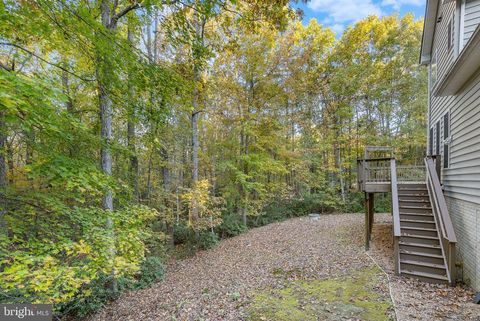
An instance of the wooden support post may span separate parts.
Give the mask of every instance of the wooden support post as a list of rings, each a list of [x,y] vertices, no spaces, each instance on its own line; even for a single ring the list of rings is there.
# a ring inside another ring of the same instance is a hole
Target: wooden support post
[[[365,193],[365,200],[364,204],[365,208],[365,250],[368,251],[369,249],[369,243],[370,239],[369,234],[369,217],[370,219],[369,212],[369,201],[368,197],[369,193]]]
[[[369,250],[369,245],[371,238],[372,231],[374,218],[374,193],[365,193],[365,250]]]
[[[369,240],[371,240],[372,235],[372,231],[374,220],[374,193],[369,193],[369,225]]]

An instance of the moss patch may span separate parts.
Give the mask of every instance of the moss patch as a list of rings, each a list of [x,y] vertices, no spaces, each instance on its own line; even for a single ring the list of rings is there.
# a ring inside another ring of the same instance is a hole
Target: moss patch
[[[379,291],[378,287],[384,280],[380,270],[376,268],[370,268],[357,271],[348,276],[323,280],[307,280],[289,282],[283,289],[271,289],[253,293],[253,300],[248,309],[251,321],[293,321],[338,320],[357,318],[370,321],[391,320],[389,313],[391,306],[391,300]]]

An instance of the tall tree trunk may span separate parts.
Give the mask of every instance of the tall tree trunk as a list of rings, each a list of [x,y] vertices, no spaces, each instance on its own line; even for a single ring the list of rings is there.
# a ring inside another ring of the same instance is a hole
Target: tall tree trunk
[[[101,148],[101,167],[103,172],[108,176],[112,176],[112,155],[111,151],[112,131],[113,105],[110,97],[108,80],[110,71],[107,63],[101,55],[101,53],[97,53],[97,75],[99,99],[99,103],[101,126],[101,137],[102,141]],[[108,251],[110,260],[112,265],[110,290],[117,293],[117,283],[115,279],[115,271],[114,262],[116,253],[115,242],[114,222],[112,217],[108,215],[106,222],[106,228],[111,239],[111,243]],[[112,30],[110,13],[110,4],[108,0],[102,0],[100,8],[101,10],[101,20],[104,27],[108,29]],[[113,211],[113,194],[111,189],[107,187],[102,200],[103,209],[109,211]]]
[[[65,105],[66,108],[69,113],[73,113],[74,109],[73,100],[70,94],[70,82],[69,73],[66,71],[62,71],[62,78],[61,76],[62,82],[63,92],[64,94],[67,98]],[[68,63],[65,61],[62,65],[66,68],[68,67]]]
[[[73,114],[74,110],[74,107],[73,100],[70,93],[70,81],[69,74],[68,72],[64,70],[61,77],[62,81],[63,92],[67,99],[65,106],[69,114]],[[73,157],[75,154],[75,147],[73,144],[68,147],[70,157]],[[68,63],[63,61],[62,65],[66,68],[68,67]]]
[[[200,113],[199,106],[200,96],[199,85],[201,69],[200,68],[200,59],[202,59],[198,48],[193,48],[194,63],[193,70],[193,77],[194,85],[192,99],[192,103],[193,111],[191,117],[192,141],[192,184],[194,189],[198,183],[199,161],[198,153],[199,151],[198,124]],[[195,40],[199,42],[196,45],[203,47],[204,42],[202,26],[199,15],[199,12],[195,9],[194,14]],[[192,206],[192,219],[194,226],[198,218],[198,207],[195,199],[193,199]]]
[[[171,199],[171,181],[169,163],[169,154],[167,148],[162,146],[161,150],[162,164],[161,168],[163,180],[163,185],[164,195],[163,199],[164,205],[168,210],[168,208],[172,210],[172,215],[173,217],[173,203]],[[173,246],[174,244],[174,220],[171,216],[166,222],[167,231],[170,236],[170,245]]]
[[[5,110],[0,110],[0,233],[2,234],[7,233],[7,226],[4,217],[6,213],[6,200],[5,196],[7,185],[7,179],[6,156],[7,132],[6,127],[5,114]]]
[[[247,108],[244,117],[242,126],[244,126],[249,123],[250,117],[250,113],[254,103],[255,97],[254,87],[255,83],[253,78],[248,81],[247,96]],[[248,130],[245,130],[245,127],[242,127],[243,144],[243,152],[245,157],[245,161],[243,163],[243,170],[244,174],[248,176],[249,174],[248,158],[249,152],[249,139]],[[243,205],[242,212],[243,224],[247,227],[248,211],[249,191],[242,189],[244,193],[243,198]]]
[[[5,143],[6,145],[6,155],[8,167],[8,171],[10,175],[10,177],[8,177],[7,186],[9,185],[13,185],[14,183],[14,157],[13,142],[8,143],[8,139]]]
[[[129,75],[129,83],[130,81],[128,97],[129,95],[129,110],[127,124],[127,143],[130,157],[129,174],[130,182],[133,189],[134,198],[137,203],[139,200],[139,190],[138,181],[139,165],[137,153],[136,148],[136,107],[133,101],[134,94],[133,89],[134,88],[132,82],[131,75]],[[129,18],[127,35],[127,39],[130,44],[134,47],[134,37],[131,22]]]

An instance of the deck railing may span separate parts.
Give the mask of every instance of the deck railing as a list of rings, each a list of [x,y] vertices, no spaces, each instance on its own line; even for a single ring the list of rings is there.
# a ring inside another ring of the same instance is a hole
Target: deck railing
[[[400,222],[399,201],[398,197],[397,176],[397,168],[395,159],[391,159],[390,163],[391,179],[391,187],[392,207],[393,225],[394,247],[394,254],[395,274],[399,276],[400,270],[400,262],[399,245],[401,234]]]
[[[397,168],[397,177],[398,181],[403,182],[425,182],[426,176],[426,169],[424,165],[398,165]]]
[[[450,285],[455,285],[455,249],[457,240],[451,219],[448,211],[440,182],[439,171],[438,171],[440,159],[433,156],[429,157],[425,158],[425,162],[427,173],[427,185],[429,192],[432,209],[436,223],[438,227],[437,229],[439,234],[440,242],[441,247],[446,259],[447,273]]]
[[[360,159],[357,160],[357,177],[360,190],[364,190],[365,184],[370,183],[390,183],[390,160],[393,159],[389,157],[387,158],[382,158]]]
[[[357,159],[357,174],[359,189],[363,191],[366,184],[375,184],[382,183],[391,184],[391,160],[395,158],[387,158]],[[425,182],[426,176],[426,169],[424,165],[396,165],[397,182]]]

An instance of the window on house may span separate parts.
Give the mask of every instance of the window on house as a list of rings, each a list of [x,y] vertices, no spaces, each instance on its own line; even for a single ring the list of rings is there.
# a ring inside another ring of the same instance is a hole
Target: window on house
[[[443,163],[443,168],[448,168],[449,164],[449,148],[448,144],[444,144],[444,148]]]
[[[433,139],[434,131],[433,127],[431,127],[429,133],[429,152],[428,152],[431,157],[433,154]]]
[[[449,21],[447,27],[448,28],[447,33],[447,50],[449,51],[453,48],[454,44],[454,17],[452,17]]]
[[[437,156],[438,155],[440,154],[440,121],[437,121],[435,131],[436,129],[436,140],[435,144],[436,148],[435,150]]]
[[[449,132],[449,112],[447,112],[444,116],[444,133],[443,138],[446,139],[448,138],[450,133]]]

